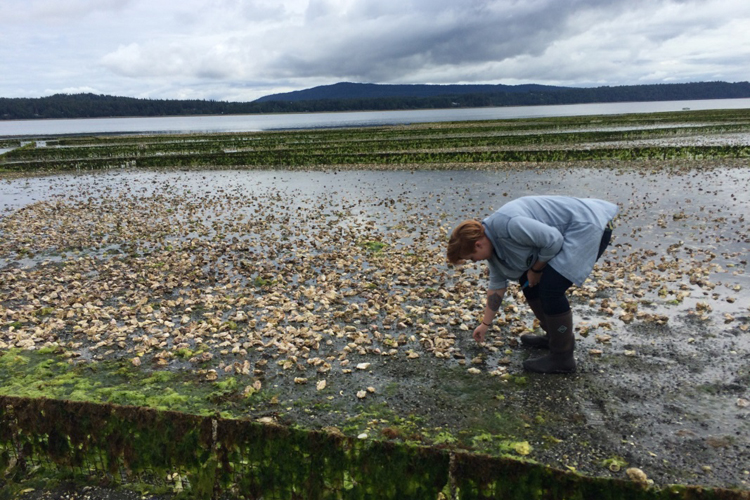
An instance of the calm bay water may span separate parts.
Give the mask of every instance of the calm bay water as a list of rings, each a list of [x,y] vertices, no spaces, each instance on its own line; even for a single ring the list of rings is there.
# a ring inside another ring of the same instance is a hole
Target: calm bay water
[[[572,105],[423,110],[288,114],[265,114],[214,116],[156,117],[43,120],[0,121],[0,137],[37,137],[73,134],[152,133],[244,132],[292,129],[376,126],[434,122],[465,121],[543,117],[601,115],[678,111],[687,108],[694,110],[721,109],[750,109],[750,98],[709,100],[579,104]]]

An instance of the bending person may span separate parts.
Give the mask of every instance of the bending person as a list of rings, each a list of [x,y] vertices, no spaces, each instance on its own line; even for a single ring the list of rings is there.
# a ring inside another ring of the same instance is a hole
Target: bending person
[[[618,212],[618,207],[608,201],[557,196],[530,196],[513,200],[482,221],[472,220],[464,221],[455,228],[448,243],[447,256],[449,262],[456,264],[464,260],[487,261],[490,273],[486,305],[482,322],[473,332],[473,338],[478,342],[483,342],[487,331],[500,307],[510,279],[519,281],[528,304],[545,332],[544,336],[524,335],[520,339],[524,346],[550,349],[549,355],[524,361],[523,365],[526,370],[543,373],[570,373],[575,371],[574,340],[571,309],[565,293],[572,284],[581,285],[591,272],[595,263],[609,244],[613,227],[612,221]]]

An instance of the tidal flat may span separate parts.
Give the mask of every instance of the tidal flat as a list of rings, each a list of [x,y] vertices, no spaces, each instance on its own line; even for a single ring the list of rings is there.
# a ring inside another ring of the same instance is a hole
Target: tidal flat
[[[742,152],[749,144],[735,115],[728,131],[702,117],[698,134],[661,124],[669,141],[714,149],[672,158],[426,163],[266,166],[136,168],[124,160],[103,170],[5,176],[0,185],[0,393],[112,402],[264,421],[358,436],[512,456],[594,476],[626,478],[625,469],[639,467],[656,485],[681,484],[750,489],[750,284],[747,262],[750,251],[750,165]],[[478,345],[470,338],[483,310],[486,278],[482,265],[449,266],[445,260],[445,244],[452,227],[465,218],[483,218],[507,201],[527,194],[606,198],[621,207],[612,243],[585,285],[571,289],[579,370],[572,376],[524,374],[521,361],[541,353],[520,348],[518,336],[538,328],[516,285],[510,289],[486,344]],[[628,136],[612,144],[613,135],[631,126],[612,124],[617,130],[601,137],[601,149],[626,150],[635,138]],[[556,150],[591,151],[590,134],[577,141],[566,139]],[[738,154],[716,154],[723,137],[740,148]],[[450,151],[455,153],[463,133],[435,126],[456,140]],[[473,144],[462,149],[467,155],[491,146]],[[517,145],[493,145],[500,153]],[[424,127],[399,127],[410,134]]]

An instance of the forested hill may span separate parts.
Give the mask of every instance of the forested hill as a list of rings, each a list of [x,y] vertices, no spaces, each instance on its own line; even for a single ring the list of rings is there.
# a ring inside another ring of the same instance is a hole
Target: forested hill
[[[605,102],[626,102],[739,98],[750,98],[750,83],[700,82],[698,83],[645,85],[589,88],[554,87],[538,85],[505,86],[501,85],[384,85],[343,83],[265,97],[253,102],[228,102],[204,100],[157,100],[89,94],[60,94],[39,98],[0,98],[0,119],[85,118],[139,116],[170,116],[338,111],[417,109],[468,107],[548,105]]]
[[[572,88],[530,84],[512,86],[499,84],[495,85],[401,85],[363,84],[344,82],[336,84],[321,86],[294,92],[275,94],[260,98],[256,102],[282,101],[292,102],[327,99],[346,99],[401,98],[405,97],[424,98],[446,96],[458,96],[470,94],[491,94],[545,92],[553,92]]]

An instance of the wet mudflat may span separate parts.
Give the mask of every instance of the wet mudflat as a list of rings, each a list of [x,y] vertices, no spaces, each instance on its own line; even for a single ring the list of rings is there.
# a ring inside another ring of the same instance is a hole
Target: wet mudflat
[[[386,439],[510,455],[592,475],[625,478],[625,469],[637,466],[658,485],[677,483],[748,489],[750,478],[750,280],[748,276],[750,174],[745,161],[612,162],[494,165],[491,170],[461,169],[434,171],[134,171],[8,179],[0,183],[0,350],[15,354],[42,349],[80,366],[116,360],[139,371],[181,373],[197,383],[221,388],[222,396],[211,400],[218,410],[234,416],[345,433],[368,439]],[[483,308],[486,279],[482,266],[451,267],[445,264],[444,245],[451,228],[463,218],[482,218],[512,198],[533,194],[557,194],[608,199],[622,208],[613,242],[584,286],[572,289],[579,373],[568,376],[529,375],[521,370],[522,359],[542,354],[521,349],[516,338],[536,327],[518,289],[511,289],[486,345],[476,345],[470,337]],[[41,393],[63,398],[60,387],[41,385]]]

